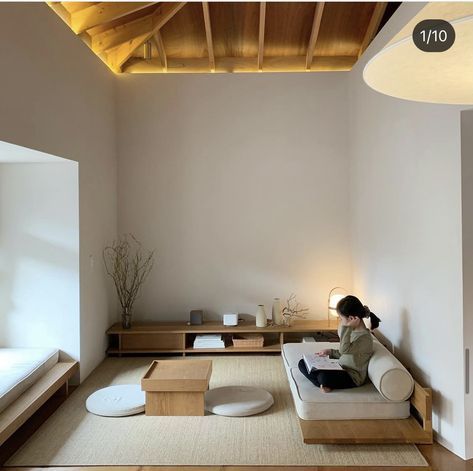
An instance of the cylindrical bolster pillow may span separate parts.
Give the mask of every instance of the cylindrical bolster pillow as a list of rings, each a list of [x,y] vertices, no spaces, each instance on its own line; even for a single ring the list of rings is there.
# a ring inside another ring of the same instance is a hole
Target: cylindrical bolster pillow
[[[368,366],[368,376],[374,385],[385,399],[393,401],[404,401],[409,399],[412,394],[414,387],[414,381],[411,375],[406,369],[385,347],[375,340],[373,344],[374,351]]]

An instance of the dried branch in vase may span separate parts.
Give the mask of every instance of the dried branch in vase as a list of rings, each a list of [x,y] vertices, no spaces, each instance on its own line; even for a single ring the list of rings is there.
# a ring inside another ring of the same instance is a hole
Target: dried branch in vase
[[[131,324],[133,306],[138,296],[145,281],[152,269],[154,264],[154,251],[143,253],[142,244],[131,234],[128,234],[113,242],[112,245],[105,247],[103,251],[103,258],[107,274],[113,279],[116,290],[122,311],[122,324],[124,328],[129,328]]]
[[[284,325],[288,326],[292,325],[293,321],[296,319],[305,319],[309,311],[309,308],[303,307],[301,305],[297,300],[296,296],[293,292],[286,302],[286,306],[282,309],[283,321]]]

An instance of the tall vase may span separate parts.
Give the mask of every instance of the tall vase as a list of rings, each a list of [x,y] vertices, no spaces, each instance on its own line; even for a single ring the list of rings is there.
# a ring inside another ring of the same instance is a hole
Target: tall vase
[[[282,309],[281,305],[280,298],[274,298],[272,309],[272,321],[274,325],[281,325],[282,323]]]
[[[263,328],[261,327],[266,327],[267,323],[267,319],[264,305],[258,305],[257,311],[256,314],[256,327]]]
[[[130,329],[131,327],[132,312],[131,309],[127,308],[124,308],[122,311],[122,327],[125,329]]]

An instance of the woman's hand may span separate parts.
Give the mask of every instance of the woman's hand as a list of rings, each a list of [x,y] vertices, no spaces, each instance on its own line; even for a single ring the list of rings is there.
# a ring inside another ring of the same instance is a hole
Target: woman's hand
[[[346,317],[344,316],[340,316],[340,319],[341,325],[349,327],[355,328],[359,326],[361,321],[361,318],[354,316],[350,316]]]
[[[347,320],[345,325],[349,327],[355,328],[359,326],[361,321],[361,318],[353,316],[349,316]]]
[[[324,350],[317,352],[316,355],[321,357],[324,356],[329,356],[330,352],[331,354],[331,349],[324,349]]]

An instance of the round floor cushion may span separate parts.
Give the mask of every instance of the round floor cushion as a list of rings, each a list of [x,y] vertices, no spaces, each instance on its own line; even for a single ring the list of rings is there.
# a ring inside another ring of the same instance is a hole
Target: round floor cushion
[[[131,384],[125,385],[117,385],[108,387],[98,390],[89,396],[86,401],[86,409],[90,412],[96,415],[111,417],[120,417],[133,415],[144,412],[145,408],[145,393],[141,389],[140,385]]]
[[[218,415],[234,417],[241,417],[254,415],[263,412],[272,406],[274,402],[272,395],[264,389],[242,386],[229,386],[217,388],[210,390],[205,393],[205,409],[208,411]]]

